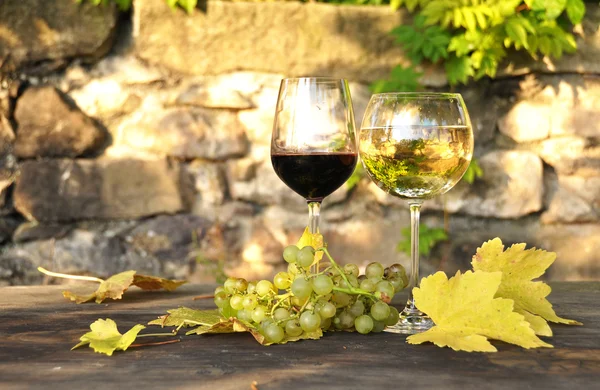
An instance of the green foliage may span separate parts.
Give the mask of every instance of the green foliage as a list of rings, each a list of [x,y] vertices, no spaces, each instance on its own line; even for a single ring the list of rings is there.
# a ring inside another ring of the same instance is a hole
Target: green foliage
[[[358,163],[355,168],[355,169],[352,174],[348,179],[345,184],[348,190],[349,191],[353,189],[360,181],[363,178],[364,174],[364,169],[362,165],[363,164]]]
[[[430,228],[424,224],[419,224],[419,254],[425,256],[429,255],[434,246],[440,242],[448,240],[447,232],[442,228]],[[410,256],[411,248],[411,229],[409,227],[402,229],[402,233],[403,239],[397,244],[397,251],[402,252]]]
[[[196,7],[198,0],[165,0],[168,5],[173,9],[179,6],[191,14]],[[101,4],[105,5],[111,3],[115,3],[121,11],[126,11],[131,8],[133,0],[86,0],[97,6]],[[85,0],[74,0],[78,3],[81,3]]]
[[[450,41],[450,34],[439,26],[425,26],[425,16],[419,15],[414,19],[414,25],[401,25],[392,30],[391,34],[396,37],[396,42],[401,43],[414,63],[419,63],[425,58],[435,63],[441,58],[447,58],[448,54],[447,47]]]
[[[443,60],[450,85],[465,83],[471,78],[495,77],[499,65],[507,54],[507,48],[529,53],[536,60],[541,55],[559,59],[564,53],[572,53],[578,48],[570,27],[581,22],[585,14],[585,5],[583,0],[392,0],[391,7],[395,9],[403,7],[416,14],[412,25],[401,25],[390,32],[402,46],[415,67],[427,62],[435,63]],[[390,91],[396,86],[404,86],[408,82],[415,88],[413,75],[396,72],[387,83],[377,80],[374,90],[383,89]]]
[[[462,179],[463,180],[470,184],[474,183],[475,180],[483,176],[483,171],[479,164],[477,159],[473,158]]]
[[[370,88],[373,93],[378,93],[398,91],[410,92],[415,91],[421,87],[418,80],[422,74],[416,70],[414,66],[403,67],[401,64],[392,69],[389,79],[385,80],[379,80],[371,84]]]

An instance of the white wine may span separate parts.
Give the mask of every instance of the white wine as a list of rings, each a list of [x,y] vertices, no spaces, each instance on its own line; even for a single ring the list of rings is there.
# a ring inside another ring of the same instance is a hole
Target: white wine
[[[473,151],[473,134],[469,126],[420,126],[394,126],[367,128],[361,129],[359,149],[362,162],[372,180],[383,190],[395,196],[405,199],[428,199],[447,192],[459,181],[469,166]]]

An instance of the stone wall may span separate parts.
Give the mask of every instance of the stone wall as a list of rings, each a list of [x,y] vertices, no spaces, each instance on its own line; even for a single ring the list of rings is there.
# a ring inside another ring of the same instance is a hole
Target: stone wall
[[[0,5],[0,53],[3,81],[0,99],[0,243],[0,284],[31,284],[45,281],[35,269],[40,265],[53,270],[103,276],[128,269],[198,281],[213,279],[217,264],[224,264],[226,272],[251,278],[265,277],[285,268],[281,255],[282,247],[298,239],[307,221],[304,201],[284,185],[273,172],[269,157],[270,134],[280,78],[285,76],[323,75],[349,78],[358,122],[370,96],[367,84],[407,60],[386,32],[408,17],[384,7],[356,7],[293,3],[247,3],[211,1],[201,4],[192,16],[168,9],[163,0],[134,0],[134,12],[122,15],[113,7],[99,7],[60,0],[47,7],[44,0],[4,0]],[[579,53],[555,62],[534,62],[513,54],[496,80],[484,80],[460,88],[472,116],[476,138],[476,153],[485,174],[472,185],[462,182],[443,198],[425,203],[423,222],[430,226],[448,226],[450,241],[439,244],[423,262],[423,271],[467,269],[476,247],[486,240],[498,236],[507,244],[524,242],[559,253],[548,277],[555,280],[600,279],[600,8],[588,3],[588,14],[578,34]],[[355,188],[342,187],[324,202],[322,230],[336,259],[364,264],[373,260],[408,263],[406,256],[395,252],[401,229],[408,226],[409,216],[405,203],[386,195],[364,177]],[[424,69],[423,83],[433,89],[448,90],[443,72],[434,66]]]

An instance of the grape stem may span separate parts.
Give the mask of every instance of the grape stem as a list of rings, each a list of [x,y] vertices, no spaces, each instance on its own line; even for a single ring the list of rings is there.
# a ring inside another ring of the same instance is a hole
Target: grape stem
[[[53,272],[46,269],[42,267],[38,267],[37,270],[42,273],[49,276],[68,279],[75,280],[91,281],[101,283],[105,282],[103,281],[105,280],[99,278],[87,276],[73,275],[66,274]]]
[[[328,251],[326,247],[321,247],[323,248],[317,249],[324,252],[329,259],[333,268],[335,268],[340,274],[340,275],[344,280],[349,288],[345,289],[346,288],[336,287],[334,286],[333,290],[335,291],[342,292],[353,295],[363,295],[375,301],[377,300],[376,296],[368,291],[353,287],[348,280],[344,271],[335,261],[331,256]]]
[[[273,305],[271,312],[271,317],[272,317],[276,308],[287,298],[293,295],[291,294],[293,293],[289,292],[288,293],[281,295],[279,295],[276,297],[280,299]]]

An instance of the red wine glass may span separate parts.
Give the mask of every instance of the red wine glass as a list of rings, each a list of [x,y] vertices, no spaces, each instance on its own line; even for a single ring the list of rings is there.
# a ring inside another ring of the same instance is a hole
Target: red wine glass
[[[319,232],[320,203],[343,184],[353,173],[357,160],[357,150],[355,140],[355,123],[350,93],[347,81],[342,79],[307,77],[283,79],[280,86],[271,143],[271,159],[275,172],[288,187],[306,199],[309,211],[309,229],[311,233]]]

